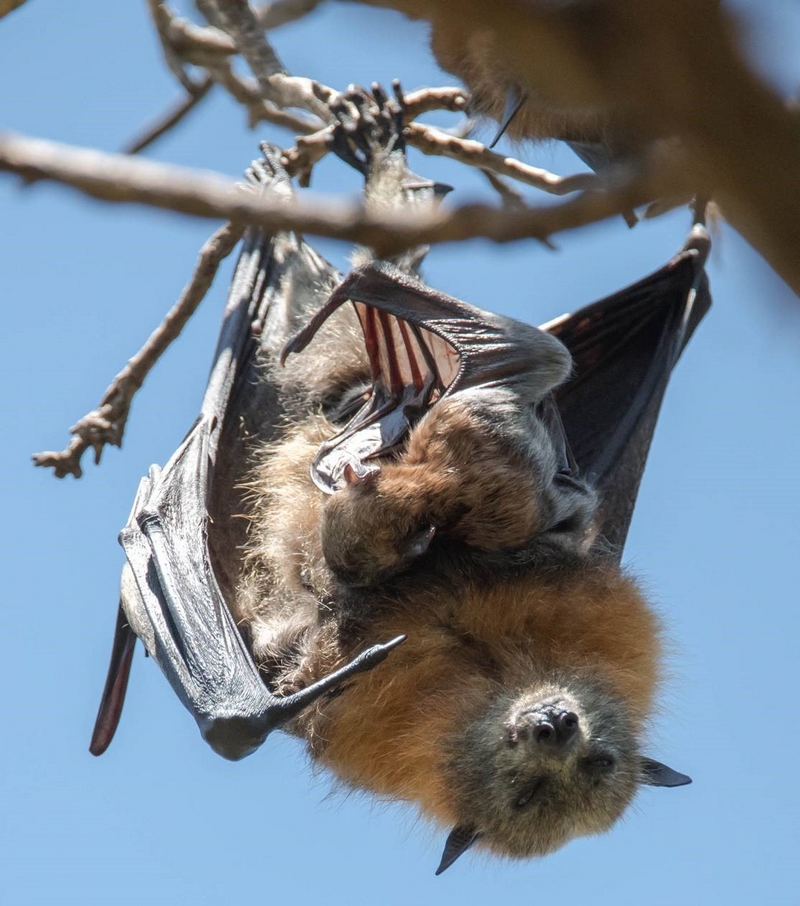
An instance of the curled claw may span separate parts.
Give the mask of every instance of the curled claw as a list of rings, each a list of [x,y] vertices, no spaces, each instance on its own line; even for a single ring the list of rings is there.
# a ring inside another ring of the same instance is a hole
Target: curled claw
[[[352,86],[331,104],[331,109],[337,120],[330,147],[340,158],[366,176],[377,153],[390,154],[394,152],[405,152],[405,141],[403,136],[405,104],[399,81],[393,85],[393,97],[389,97],[379,84],[373,82],[371,96],[364,88]]]

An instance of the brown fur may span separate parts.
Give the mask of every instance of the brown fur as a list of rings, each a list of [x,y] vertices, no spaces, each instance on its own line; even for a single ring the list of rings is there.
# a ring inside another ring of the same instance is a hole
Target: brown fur
[[[363,352],[349,359],[360,333],[351,312],[340,314],[338,342],[316,345],[289,374],[270,374],[284,394],[289,421],[282,439],[258,450],[250,484],[250,551],[233,608],[271,688],[291,692],[331,673],[367,646],[405,634],[408,639],[381,665],[306,709],[288,729],[306,739],[311,754],[349,785],[389,798],[415,802],[432,820],[480,834],[485,847],[510,857],[550,852],[576,835],[604,831],[622,814],[641,780],[640,744],[658,680],[660,656],[658,623],[633,582],[612,562],[587,554],[594,497],[589,489],[555,487],[561,464],[529,398],[477,389],[439,401],[415,427],[395,460],[383,459],[378,474],[328,496],[315,486],[308,471],[320,444],[338,433],[341,394],[362,385],[365,374]],[[408,557],[411,548],[432,525],[437,535],[424,557]],[[403,167],[387,167],[389,189],[396,196]],[[575,727],[567,740],[559,728],[567,716]],[[529,543],[545,545],[534,557]]]
[[[426,530],[485,550],[518,549],[543,528],[544,501],[540,500],[540,483],[534,470],[506,445],[487,434],[485,420],[455,399],[439,402],[412,431],[405,449],[397,460],[384,463],[379,472],[340,491],[327,502],[322,515],[321,536],[326,561],[337,574],[358,584],[372,584],[401,570],[413,560],[427,543]],[[484,439],[476,446],[476,435]]]
[[[343,664],[364,646],[405,634],[409,637],[384,665],[354,679],[341,694],[311,707],[294,724],[293,731],[307,739],[311,753],[347,784],[390,798],[416,802],[427,816],[444,824],[484,823],[484,845],[502,854],[519,856],[548,852],[577,834],[599,832],[614,823],[636,791],[639,744],[658,680],[660,653],[658,623],[631,579],[612,564],[582,557],[550,570],[528,570],[493,583],[440,576],[434,555],[419,566],[426,580],[377,587],[369,597],[348,605],[323,558],[318,527],[328,498],[311,483],[308,468],[319,443],[336,429],[316,415],[264,452],[253,481],[251,570],[240,591],[237,610],[253,641],[254,652],[278,691],[294,691]],[[568,759],[544,761],[534,753],[512,754],[503,731],[523,703],[545,700],[555,695],[570,701],[582,717],[582,739]],[[485,764],[511,758],[514,776],[548,776],[549,793],[522,815],[504,811],[508,790],[481,777]],[[598,745],[591,725],[600,707],[620,729],[619,766],[613,779],[584,778],[580,764]],[[423,423],[407,448],[411,459],[433,447],[446,458],[466,451],[467,438],[458,437],[459,414]],[[499,468],[473,435],[473,461]],[[456,427],[452,438],[438,435],[436,424]],[[505,494],[518,501],[510,471]],[[397,468],[417,468],[412,461]]]
[[[517,24],[525,21],[524,8],[506,11],[510,15],[507,24],[495,5],[479,0],[455,4],[450,0],[361,0],[372,5],[396,9],[411,17],[429,21],[431,28],[431,48],[440,66],[463,81],[470,91],[475,111],[498,121],[502,121],[508,90],[513,85],[528,98],[508,128],[509,134],[516,139],[553,139],[600,142],[610,139],[610,130],[607,113],[597,107],[567,106],[545,96],[540,86],[531,80],[531,66],[525,64],[529,56]],[[453,15],[457,5],[460,14]]]

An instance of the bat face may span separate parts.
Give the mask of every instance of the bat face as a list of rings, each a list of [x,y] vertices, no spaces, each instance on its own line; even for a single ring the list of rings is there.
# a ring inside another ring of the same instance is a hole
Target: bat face
[[[627,808],[639,784],[638,740],[624,701],[604,691],[594,680],[577,677],[563,684],[551,683],[493,703],[486,713],[468,727],[467,741],[454,758],[454,768],[463,778],[465,811],[459,825],[476,829],[483,844],[500,854],[515,857],[541,856],[560,847],[574,837],[607,831]]]

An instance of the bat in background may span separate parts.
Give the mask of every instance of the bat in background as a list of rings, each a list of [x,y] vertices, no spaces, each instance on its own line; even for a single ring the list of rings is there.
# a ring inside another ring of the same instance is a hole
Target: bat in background
[[[559,140],[565,142],[580,159],[599,174],[612,180],[621,168],[639,170],[643,166],[642,141],[631,135],[625,120],[611,109],[598,105],[566,105],[545,93],[531,75],[529,64],[531,52],[525,45],[524,31],[516,23],[526,24],[526,6],[536,6],[539,13],[549,10],[556,25],[560,16],[588,47],[597,42],[601,26],[608,27],[602,15],[602,5],[574,0],[553,3],[548,0],[536,0],[504,5],[478,0],[457,4],[443,0],[357,0],[370,5],[394,9],[413,19],[422,19],[430,25],[430,46],[439,66],[462,81],[469,89],[472,113],[497,121],[498,129],[489,147],[494,146],[507,131],[513,140]],[[638,222],[638,215],[633,210],[622,213],[630,227]]]
[[[642,738],[656,688],[661,658],[657,620],[619,561],[655,422],[671,369],[711,301],[703,268],[709,239],[696,227],[683,251],[655,275],[540,330],[478,309],[428,288],[413,272],[421,252],[395,262],[375,262],[366,255],[345,281],[297,235],[249,232],[234,277],[201,416],[167,466],[144,479],[121,540],[128,556],[112,661],[92,744],[97,755],[108,745],[119,717],[135,636],[142,639],[216,751],[231,759],[248,755],[278,726],[306,739],[311,755],[347,783],[388,797],[414,800],[426,815],[451,828],[439,873],[475,842],[505,856],[548,853],[573,837],[610,828],[642,784],[676,786],[690,779],[642,754]],[[379,173],[405,203],[432,203],[436,188],[406,173],[397,111],[381,97],[352,99],[340,119],[340,140],[368,174],[367,199],[386,200]],[[291,191],[276,152],[268,148],[251,177],[283,192]]]

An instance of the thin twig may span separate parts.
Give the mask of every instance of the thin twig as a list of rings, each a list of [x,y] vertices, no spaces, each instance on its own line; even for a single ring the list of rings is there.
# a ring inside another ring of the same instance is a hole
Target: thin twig
[[[252,128],[261,122],[268,122],[288,129],[294,134],[305,135],[319,130],[324,124],[316,116],[301,116],[282,110],[270,102],[263,100],[255,80],[242,78],[235,73],[228,61],[222,61],[207,65],[207,71],[212,79],[231,94],[233,98],[245,107],[248,113],[248,125]]]
[[[147,376],[163,353],[178,336],[210,288],[221,261],[232,251],[244,232],[244,225],[236,223],[227,223],[213,234],[202,247],[194,273],[178,300],[146,342],[111,382],[97,408],[83,417],[70,430],[73,437],[66,449],[59,452],[47,451],[32,456],[35,465],[54,469],[55,476],[61,478],[71,474],[78,478],[82,475],[81,458],[89,447],[93,448],[95,464],[99,464],[105,445],[120,446],[133,398]]]
[[[192,93],[196,86],[186,69],[187,62],[195,62],[188,60],[187,55],[181,52],[171,30],[177,19],[167,5],[159,0],[147,0],[150,13],[156,28],[165,62],[172,73],[188,92]]]
[[[150,125],[143,130],[123,148],[123,153],[130,154],[137,154],[152,144],[158,139],[181,122],[203,99],[213,86],[214,81],[208,76],[197,87],[194,91],[189,93],[186,97],[166,111]]]
[[[296,176],[301,186],[309,186],[312,169],[328,152],[333,134],[333,126],[328,126],[309,135],[298,137],[294,146],[286,151],[282,156],[281,163],[290,176]]]
[[[603,181],[593,173],[582,173],[562,177],[540,168],[536,168],[509,157],[505,157],[490,150],[480,142],[458,138],[434,127],[410,122],[403,131],[408,143],[428,155],[441,155],[484,170],[489,170],[535,187],[551,194],[562,195],[577,191],[605,188]]]
[[[199,26],[178,15],[165,3],[155,0],[149,0],[151,14],[163,43],[186,62],[202,66],[208,62],[236,54],[237,48],[232,38],[219,28]],[[278,0],[260,7],[255,12],[260,27],[266,30],[274,29],[298,19],[318,6],[321,0]]]
[[[484,176],[492,187],[498,194],[503,205],[508,208],[518,208],[526,204],[525,198],[521,193],[492,171],[487,169],[482,168],[480,171]]]
[[[196,216],[237,221],[257,225],[269,231],[291,230],[369,245],[383,258],[413,246],[482,237],[503,243],[529,237],[543,239],[556,232],[599,221],[665,193],[666,186],[652,178],[612,192],[582,192],[571,202],[555,207],[524,207],[517,211],[505,211],[485,205],[466,205],[450,211],[422,214],[402,210],[389,213],[370,213],[362,205],[319,198],[299,198],[288,205],[283,198],[261,194],[216,174],[157,163],[135,157],[107,154],[24,137],[0,135],[0,169],[11,170],[26,178],[48,179],[70,185],[93,197],[108,201],[134,202]]]
[[[438,110],[445,110],[457,113],[465,113],[469,102],[469,95],[464,89],[453,87],[419,89],[404,95],[404,119],[407,123],[426,113]]]

